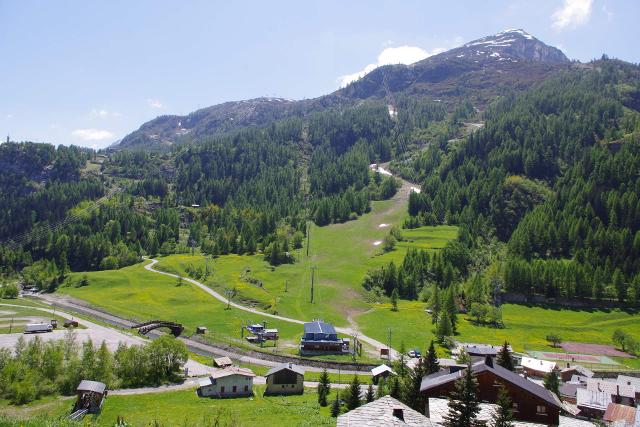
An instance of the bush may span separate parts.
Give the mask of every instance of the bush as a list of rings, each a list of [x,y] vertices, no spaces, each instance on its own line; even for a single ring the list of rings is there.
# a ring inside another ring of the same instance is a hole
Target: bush
[[[14,283],[8,283],[10,284],[6,284],[0,289],[1,295],[4,298],[13,299],[17,298],[19,294],[19,290],[17,285]]]
[[[386,236],[385,237],[383,243],[383,249],[385,252],[389,252],[393,250],[395,247],[396,243],[396,239],[390,234]]]

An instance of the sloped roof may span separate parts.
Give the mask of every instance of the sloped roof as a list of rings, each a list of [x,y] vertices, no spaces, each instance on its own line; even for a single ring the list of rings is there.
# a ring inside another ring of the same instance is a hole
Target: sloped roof
[[[87,380],[82,380],[78,386],[76,391],[90,391],[95,392],[103,395],[106,388],[106,386],[104,383],[95,381]]]
[[[610,403],[607,408],[603,417],[603,421],[612,422],[623,421],[629,425],[633,425],[635,423],[636,413],[636,408],[630,406],[613,403]]]
[[[370,403],[361,406],[337,417],[337,427],[381,427],[391,426],[396,427],[407,426],[434,427],[437,425],[433,423],[428,418],[399,401],[387,395]],[[403,419],[394,416],[394,410],[402,410],[402,415]]]
[[[284,370],[289,370],[296,373],[300,375],[304,375],[304,369],[297,365],[290,363],[284,363],[284,364],[271,368],[266,374],[265,376],[267,377],[276,373],[277,372]]]
[[[382,365],[375,367],[372,369],[371,370],[372,375],[375,376],[379,375],[384,372],[387,371],[393,374],[395,374],[395,372],[390,367],[385,364],[382,364]]]
[[[503,380],[523,390],[536,396],[557,408],[561,408],[561,403],[553,393],[541,386],[525,378],[498,365],[490,366],[483,361],[472,364],[472,373],[477,374],[485,371],[489,371]],[[420,390],[422,392],[456,380],[462,377],[466,369],[444,375],[438,373],[423,377]]]
[[[573,365],[573,366],[566,368],[562,369],[562,373],[575,371],[576,372],[581,376],[590,378],[594,376],[594,372],[586,368],[581,365]]]
[[[223,357],[215,358],[213,359],[216,365],[219,366],[226,366],[233,365],[233,363],[231,359],[229,357],[225,356]]]
[[[624,384],[620,385],[620,383],[609,380],[594,378],[589,378],[587,381],[587,389],[593,391],[598,391],[607,393],[611,395],[619,395],[625,397],[631,398],[635,398],[635,388],[632,384],[631,386]]]
[[[549,373],[556,368],[556,362],[549,361],[527,357],[523,357],[521,361],[521,367],[526,368],[541,372]]]
[[[628,376],[626,375],[618,375],[617,380],[616,378],[616,383],[620,385],[625,385],[634,386],[638,389],[640,390],[640,378]]]
[[[304,334],[310,333],[319,334],[330,334],[328,335],[336,334],[336,330],[331,324],[320,321],[315,321],[311,322],[304,323]]]
[[[221,378],[233,375],[238,375],[250,377],[255,377],[255,375],[250,369],[237,367],[238,366],[232,366],[219,370],[218,370],[211,374],[210,378]]]

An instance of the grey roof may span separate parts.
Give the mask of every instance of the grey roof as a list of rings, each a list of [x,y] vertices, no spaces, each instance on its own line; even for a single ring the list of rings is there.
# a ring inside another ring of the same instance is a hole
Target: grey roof
[[[97,393],[104,394],[106,387],[105,383],[95,381],[87,380],[82,380],[78,386],[76,391],[92,391]]]
[[[640,378],[628,376],[626,375],[618,375],[617,379],[616,380],[617,384],[621,385],[625,385],[634,386],[638,389],[640,389]]]
[[[594,376],[594,372],[585,367],[581,365],[574,365],[570,367],[562,369],[562,373],[574,371],[578,373],[580,377],[581,376],[590,378]]]
[[[310,333],[319,334],[336,334],[336,331],[333,325],[320,321],[315,321],[311,322],[304,323],[304,334]]]
[[[428,418],[399,401],[387,395],[370,403],[366,404],[337,417],[337,427],[376,427],[397,426],[434,427],[437,425],[433,423]],[[393,415],[394,409],[402,409],[403,421]]]
[[[559,386],[559,391],[561,396],[565,397],[569,397],[576,398],[578,388],[583,388],[581,385],[573,383],[564,383]]]
[[[491,372],[505,381],[544,400],[548,403],[558,408],[561,408],[561,403],[553,393],[541,386],[527,379],[496,364],[492,366],[487,365],[484,361],[477,362],[472,365],[472,373],[477,374],[486,371]],[[436,373],[423,378],[421,383],[420,392],[428,390],[447,383],[452,382],[462,377],[467,369],[444,375]]]
[[[284,370],[289,370],[294,372],[300,375],[304,375],[304,371],[300,366],[293,364],[289,363],[285,363],[283,364],[272,368],[266,373],[265,377],[267,377],[277,372]]]

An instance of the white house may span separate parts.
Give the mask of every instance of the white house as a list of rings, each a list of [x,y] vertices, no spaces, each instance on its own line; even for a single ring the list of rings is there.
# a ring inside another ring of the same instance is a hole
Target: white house
[[[201,380],[197,392],[200,397],[214,397],[218,398],[231,397],[252,396],[253,392],[252,388],[255,375],[251,370],[234,366],[216,371],[208,378]]]

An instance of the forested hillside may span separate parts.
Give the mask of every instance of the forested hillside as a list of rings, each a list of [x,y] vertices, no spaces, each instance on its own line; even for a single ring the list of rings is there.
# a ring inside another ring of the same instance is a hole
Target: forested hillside
[[[486,126],[463,141],[453,141],[446,145],[432,145],[404,167],[423,180],[422,194],[412,194],[409,203],[410,218],[406,225],[411,227],[421,224],[451,223],[463,225],[461,239],[473,252],[494,239],[509,243],[502,277],[505,290],[529,294],[538,293],[548,296],[614,298],[636,302],[640,300],[640,266],[638,259],[640,244],[638,195],[640,190],[639,172],[640,116],[637,110],[640,93],[640,69],[635,65],[605,59],[560,74],[522,95],[502,99],[485,112]]]

